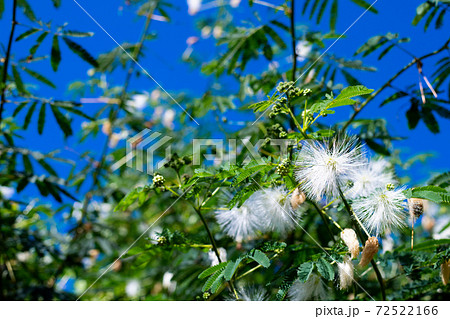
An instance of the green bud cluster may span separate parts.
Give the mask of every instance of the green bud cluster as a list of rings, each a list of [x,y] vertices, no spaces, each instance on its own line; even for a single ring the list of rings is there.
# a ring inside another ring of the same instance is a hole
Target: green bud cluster
[[[164,166],[165,167],[173,168],[174,170],[178,171],[185,165],[187,165],[191,163],[191,159],[190,158],[186,156],[182,157],[179,157],[175,152],[170,159]]]
[[[287,98],[285,97],[281,97],[275,102],[270,113],[269,114],[269,118],[272,118],[281,113],[286,114],[288,113],[286,108]]]
[[[270,137],[275,138],[283,138],[287,137],[287,133],[283,126],[277,123],[273,125],[268,128],[268,133]]]
[[[284,176],[288,174],[289,172],[290,163],[289,159],[285,159],[277,166],[276,171],[276,173],[282,176]]]

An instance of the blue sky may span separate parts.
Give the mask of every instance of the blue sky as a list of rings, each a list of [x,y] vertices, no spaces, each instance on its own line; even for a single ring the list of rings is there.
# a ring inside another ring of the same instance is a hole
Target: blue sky
[[[146,56],[141,61],[142,66],[169,92],[186,92],[194,95],[203,93],[208,84],[208,79],[198,71],[181,61],[181,56],[186,48],[186,39],[191,36],[200,36],[200,31],[194,26],[197,18],[214,14],[214,10],[209,10],[192,17],[187,14],[186,1],[179,0],[174,8],[169,11],[173,21],[168,23],[153,20],[151,29],[158,33],[158,39],[147,43]],[[404,45],[406,49],[420,56],[440,47],[449,35],[447,22],[442,29],[436,31],[432,27],[425,33],[423,29],[423,21],[417,28],[411,25],[417,6],[423,1],[403,0],[399,1],[379,0],[375,5],[379,14],[367,13],[329,51],[341,57],[350,57],[369,37],[390,32],[411,37],[411,42]],[[402,152],[402,157],[406,159],[415,154],[427,152],[435,153],[435,157],[422,164],[414,166],[413,181],[418,183],[423,182],[429,177],[429,172],[441,172],[449,169],[448,160],[450,153],[448,143],[450,128],[447,121],[439,118],[441,133],[436,135],[429,132],[422,122],[412,131],[408,129],[405,117],[405,113],[409,106],[405,101],[390,104],[380,109],[377,104],[394,91],[386,90],[382,97],[373,102],[361,113],[359,118],[387,118],[389,125],[389,129],[393,135],[406,137],[409,139],[395,143]],[[38,5],[36,1],[29,1],[38,16],[56,26],[69,22],[68,30],[91,31],[96,34],[91,38],[74,39],[95,56],[115,48],[116,44],[71,0],[64,0],[60,9],[56,10],[51,6],[51,1],[40,0]],[[126,7],[119,9],[124,4],[121,0],[99,1],[76,0],[120,43],[137,41],[144,18],[137,19],[134,10]],[[70,99],[67,88],[72,81],[86,81],[89,66],[61,45],[63,59],[58,72],[54,74],[47,61],[36,64],[33,68],[49,77],[59,87],[55,90],[43,86],[38,88],[41,96],[51,96],[62,99]],[[394,50],[380,63],[377,59],[377,54],[371,55],[363,60],[366,65],[376,66],[379,70],[375,73],[357,72],[352,73],[368,87],[376,89],[412,59],[400,50]],[[37,118],[33,120],[25,137],[18,145],[45,152],[74,145],[78,138],[74,136],[65,141],[50,115],[48,114],[49,125],[42,136],[35,134]],[[364,10],[349,1],[339,1],[346,6],[341,6],[337,27],[337,33],[343,32]],[[205,60],[210,60],[217,51],[212,40],[194,46],[194,51]],[[137,80],[132,80],[131,89],[151,91],[157,86],[151,79],[142,76]],[[321,25],[312,24],[297,11],[296,23],[308,25],[313,30],[328,32],[328,18],[326,14]],[[0,24],[2,43],[6,43],[9,34],[10,0],[6,5],[6,10]],[[417,83],[418,76],[416,68],[412,68],[396,81],[396,87]],[[235,13],[234,21],[239,24],[251,18],[248,7],[243,0],[239,8],[233,9]],[[14,42],[15,59],[26,56],[30,43],[26,41]],[[284,18],[282,14],[275,15],[266,8],[255,6],[263,19]],[[426,75],[431,76],[436,59],[430,59],[425,62],[424,69]],[[340,108],[333,120],[345,120],[349,115],[349,109]],[[76,150],[97,150],[97,141],[88,141]],[[39,50],[38,54],[49,54],[51,41],[50,36]],[[123,81],[124,74],[119,72],[108,78],[117,85]],[[90,114],[95,113],[88,108],[98,106],[86,105],[84,111]],[[77,119],[74,126],[75,132],[83,120]],[[17,35],[26,30],[21,26],[17,26]],[[11,106],[7,106],[6,114],[11,115],[12,111]],[[260,62],[262,68],[267,69],[267,62]],[[67,152],[63,152],[64,156],[77,158]],[[328,47],[335,40],[330,40],[324,44]],[[26,21],[21,13],[18,21]],[[284,1],[267,1],[274,3],[281,3]],[[60,171],[65,174],[65,169],[61,166]],[[19,124],[24,119],[18,118]]]

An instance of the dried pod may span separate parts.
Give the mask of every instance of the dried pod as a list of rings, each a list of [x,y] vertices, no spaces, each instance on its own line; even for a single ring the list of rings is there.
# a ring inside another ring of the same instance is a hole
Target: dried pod
[[[364,267],[368,265],[377,253],[379,249],[379,245],[378,240],[376,237],[370,237],[366,242],[363,250],[361,259],[359,265],[360,266]]]
[[[296,188],[292,194],[290,201],[292,208],[295,210],[306,201],[306,195],[301,191],[297,188]]]
[[[447,284],[449,280],[450,274],[450,260],[447,260],[443,262],[441,266],[441,271],[440,273],[442,281],[444,285],[448,285]]]
[[[418,218],[423,214],[424,210],[424,203],[423,199],[415,198],[410,198],[409,200],[408,198],[409,212],[411,218]]]
[[[341,233],[341,238],[347,246],[351,255],[351,259],[354,259],[358,257],[360,251],[359,246],[359,242],[357,238],[357,236],[354,230],[350,228],[345,228]]]
[[[354,268],[353,264],[351,260],[352,259],[345,255],[343,263],[338,263],[339,276],[340,280],[340,289],[343,290],[349,288],[354,280]]]
[[[108,136],[112,133],[112,129],[111,124],[109,120],[106,120],[103,124],[101,129],[102,133]]]

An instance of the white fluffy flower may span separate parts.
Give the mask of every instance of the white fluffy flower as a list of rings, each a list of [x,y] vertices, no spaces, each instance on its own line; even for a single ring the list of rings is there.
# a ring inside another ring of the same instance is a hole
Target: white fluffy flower
[[[309,55],[312,49],[312,48],[311,44],[307,41],[303,40],[297,42],[296,47],[297,60],[301,62],[303,62]]]
[[[127,296],[132,298],[136,297],[140,294],[141,288],[140,282],[137,280],[129,280],[131,281],[127,282],[125,289],[125,294],[126,292]]]
[[[187,0],[188,9],[188,13],[191,15],[195,15],[200,10],[202,2],[202,0]]]
[[[327,300],[327,288],[319,276],[315,274],[311,274],[307,281],[304,283],[298,280],[295,281],[291,287],[288,294],[289,299],[293,301],[318,300]]]
[[[370,233],[374,232],[378,235],[386,231],[390,231],[394,228],[400,227],[404,225],[406,216],[406,206],[405,202],[406,198],[403,193],[404,188],[401,188],[392,190],[384,188],[386,189],[378,189],[372,192],[369,196],[357,198],[353,203],[352,207],[357,215],[365,225]]]
[[[295,228],[300,215],[299,209],[294,210],[291,205],[291,194],[283,187],[266,189],[255,192],[246,202],[251,211],[262,213],[264,222],[264,229],[270,231],[276,231],[283,234]]]
[[[296,165],[297,166],[296,177],[298,182],[302,184],[302,188],[309,197],[319,200],[325,195],[336,197],[339,195],[338,187],[343,187],[350,177],[354,170],[366,164],[365,154],[362,147],[357,144],[357,138],[345,136],[341,138],[335,138],[329,141],[323,143],[316,141],[308,141],[304,143],[299,155]]]
[[[260,213],[254,210],[250,210],[246,205],[243,205],[239,208],[235,207],[229,210],[216,211],[216,218],[218,222],[221,227],[230,237],[234,238],[237,242],[241,242],[243,240],[254,236],[257,231],[263,229],[263,221]]]
[[[234,8],[238,7],[241,1],[242,0],[230,0],[230,6]]]
[[[262,287],[256,286],[244,286],[238,288],[237,293],[240,301],[265,301],[269,300],[269,296],[267,292],[267,290]],[[236,299],[234,294],[230,294],[229,298],[225,298],[225,300],[230,301],[235,301]]]
[[[337,264],[338,266],[340,282],[340,288],[341,290],[348,289],[352,284],[354,280],[354,266],[351,260],[352,259],[347,256],[345,256],[343,262]]]
[[[3,198],[7,200],[11,198],[14,194],[15,193],[15,189],[11,187],[5,186],[0,186],[0,193]]]
[[[163,276],[162,285],[164,289],[167,289],[169,293],[173,293],[175,291],[177,284],[177,282],[176,281],[172,281],[174,274],[170,272],[165,272]]]
[[[395,180],[392,171],[389,170],[389,164],[386,160],[382,159],[372,160],[365,165],[357,167],[354,171],[351,177],[353,184],[352,188],[349,191],[348,197],[351,198],[362,197],[366,197],[378,188],[385,188],[387,184],[394,184]]]
[[[149,98],[147,94],[136,94],[132,96],[132,100],[128,102],[128,105],[139,110],[140,110],[144,109],[147,105],[148,100]]]
[[[211,267],[216,265],[219,264],[219,260],[217,257],[216,253],[212,250],[211,249],[208,253],[208,258],[211,263]],[[219,255],[221,260],[221,262],[223,262],[227,261],[227,252],[223,247],[219,247],[218,250]]]

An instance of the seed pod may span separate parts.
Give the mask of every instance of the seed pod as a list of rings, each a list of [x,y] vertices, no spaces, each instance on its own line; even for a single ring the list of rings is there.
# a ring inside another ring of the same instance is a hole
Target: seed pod
[[[290,200],[291,205],[294,210],[295,210],[306,201],[306,195],[301,191],[297,188],[296,188],[293,193]]]
[[[410,198],[409,200],[408,198],[409,212],[411,218],[418,218],[423,214],[424,208],[424,203],[423,199],[415,198]]]
[[[340,289],[343,290],[349,288],[354,280],[354,268],[353,264],[348,256],[345,256],[344,259],[343,263],[338,263],[339,274],[340,282]]]
[[[375,237],[370,237],[366,242],[363,250],[361,259],[359,265],[360,266],[364,267],[368,265],[376,254],[377,254],[379,247],[378,239]]]
[[[106,120],[103,124],[101,130],[103,134],[107,135],[107,136],[111,134],[112,132],[111,124],[109,120]]]
[[[347,246],[351,255],[351,259],[354,259],[358,257],[360,251],[359,246],[359,242],[357,238],[357,236],[354,230],[350,228],[345,228],[341,233],[341,238]]]
[[[445,261],[444,261],[441,266],[441,278],[444,285],[448,285],[447,284],[449,280],[450,274],[450,259]]]

